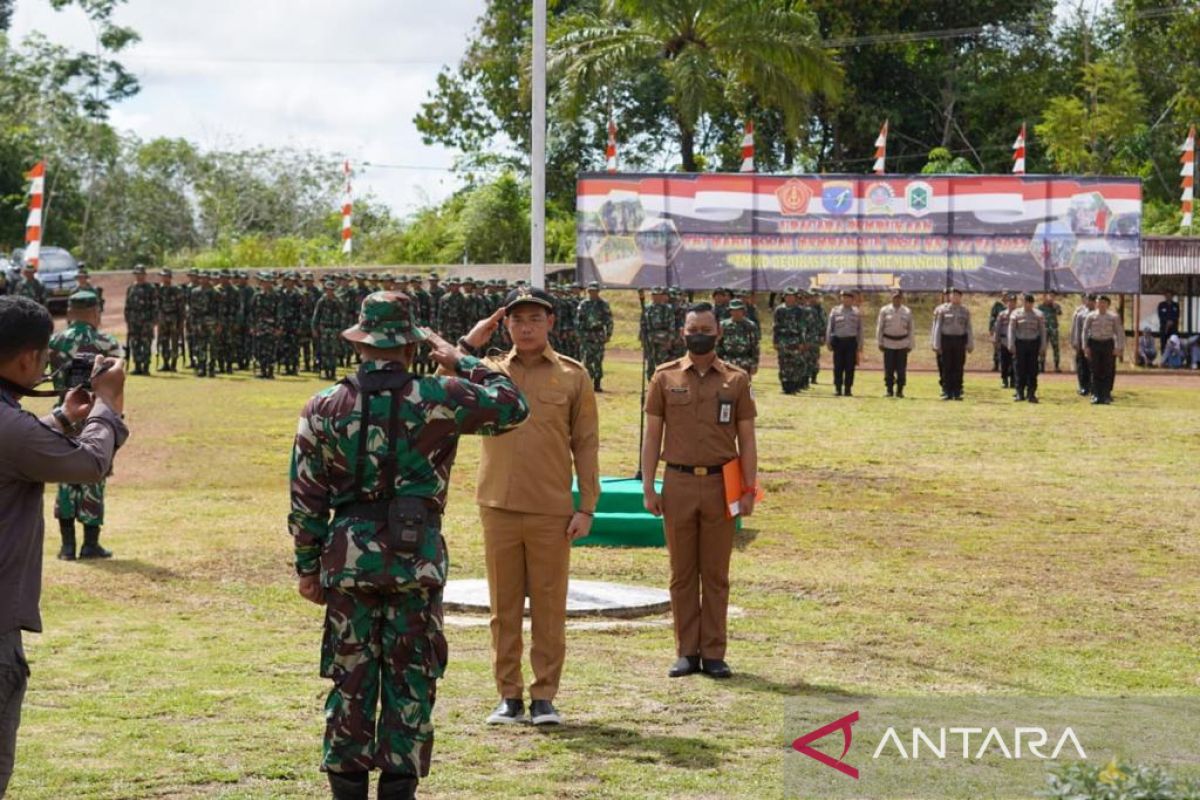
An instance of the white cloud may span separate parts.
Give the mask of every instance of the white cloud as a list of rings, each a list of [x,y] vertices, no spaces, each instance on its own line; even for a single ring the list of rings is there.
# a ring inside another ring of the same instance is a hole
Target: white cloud
[[[355,165],[363,162],[419,168],[356,167],[356,191],[371,191],[402,214],[429,200],[441,200],[458,186],[450,171],[453,152],[423,145],[412,121],[442,65],[457,63],[485,0],[441,0],[436,3],[387,0],[347,0],[341,3],[312,0],[130,0],[117,11],[115,20],[140,32],[143,41],[120,56],[123,63],[140,77],[141,94],[115,107],[112,124],[146,138],[158,136],[184,137],[206,147],[290,145],[349,156]],[[94,34],[84,14],[75,9],[55,13],[44,0],[18,0],[11,33],[15,40],[36,29],[55,42],[78,48],[94,48]]]

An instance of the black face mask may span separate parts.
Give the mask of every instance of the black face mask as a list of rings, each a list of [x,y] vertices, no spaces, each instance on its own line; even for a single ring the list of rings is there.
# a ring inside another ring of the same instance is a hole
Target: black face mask
[[[704,355],[712,352],[716,345],[717,337],[715,334],[689,334],[684,337],[687,349],[691,353],[697,355]]]

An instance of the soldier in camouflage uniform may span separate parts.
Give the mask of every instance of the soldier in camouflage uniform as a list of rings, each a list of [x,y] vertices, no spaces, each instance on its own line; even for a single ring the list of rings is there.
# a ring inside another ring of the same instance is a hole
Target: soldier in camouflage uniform
[[[600,283],[592,281],[588,285],[588,298],[580,302],[576,310],[576,317],[584,366],[593,380],[594,391],[601,392],[601,380],[603,376],[603,364],[606,344],[613,336],[614,320],[609,304],[600,297]]]
[[[1061,372],[1060,357],[1059,319],[1063,312],[1061,305],[1057,301],[1057,294],[1051,291],[1046,294],[1042,303],[1036,309],[1042,313],[1045,320],[1047,337],[1053,354],[1055,372]],[[1039,372],[1045,373],[1045,354],[1043,350],[1039,360]]]
[[[446,289],[440,285],[439,274],[431,272],[428,277],[428,291],[430,298],[430,326],[435,331],[441,330],[438,316],[442,297],[446,295]]]
[[[680,338],[679,330],[676,326],[676,317],[674,308],[667,301],[667,293],[665,287],[657,286],[651,289],[652,304],[644,307],[640,325],[639,338],[642,344],[645,363],[645,377],[649,380],[658,366],[672,359],[674,340]]]
[[[186,312],[186,302],[182,287],[173,285],[173,273],[169,268],[165,268],[160,271],[160,284],[157,289],[157,312],[158,344],[162,372],[176,372]]]
[[[96,294],[98,301],[101,314],[103,314],[105,303],[103,288],[90,283],[90,274],[87,268],[80,266],[78,270],[77,281],[77,291],[90,291]]]
[[[259,289],[252,300],[248,315],[249,323],[253,333],[255,349],[254,354],[260,379],[273,379],[279,348],[279,340],[282,333],[281,320],[282,294],[274,290],[274,275],[264,272],[258,275]]]
[[[71,561],[76,559],[76,519],[84,526],[84,541],[78,555],[82,559],[111,557],[112,553],[100,545],[99,540],[104,518],[104,500],[105,480],[94,484],[59,484],[54,511],[59,521],[62,543],[58,558]],[[56,369],[70,362],[75,355],[85,354],[119,358],[123,357],[123,349],[115,338],[98,330],[100,319],[99,297],[93,292],[84,290],[73,293],[68,300],[67,325],[65,330],[57,333],[50,339],[51,362]],[[60,403],[65,398],[67,374],[63,372],[54,375],[54,389],[60,393]]]
[[[686,318],[688,305],[685,301],[682,290],[678,288],[669,288],[668,293],[668,299],[673,311],[677,330],[682,331]],[[686,345],[681,335],[673,338],[671,342],[670,359],[674,360],[682,357],[687,354]]]
[[[253,360],[254,348],[253,332],[248,317],[248,311],[258,290],[250,284],[250,275],[248,271],[238,270],[233,273],[233,285],[237,292],[240,304],[236,324],[235,322],[233,365],[239,370],[246,370],[250,368]]]
[[[794,394],[807,387],[807,378],[808,370],[805,360],[804,344],[809,315],[801,304],[798,289],[789,287],[783,292],[783,302],[773,311],[773,342],[778,356],[780,383],[784,394]]]
[[[36,266],[23,265],[21,269],[21,275],[10,290],[13,295],[26,297],[43,306],[47,306],[46,295],[46,289],[36,275],[37,271]]]
[[[217,321],[211,355],[217,372],[231,374],[240,349],[241,329],[245,319],[241,288],[233,285],[231,272],[224,268],[219,274],[216,290],[217,302]]]
[[[328,380],[335,380],[340,353],[339,342],[345,316],[341,301],[336,293],[337,285],[334,280],[326,280],[324,284],[324,294],[316,302],[311,320],[311,328],[316,347],[317,366],[320,376]]]
[[[442,593],[448,569],[447,547],[440,526],[460,434],[500,435],[520,425],[530,413],[525,400],[510,379],[414,324],[410,298],[401,293],[376,293],[363,302],[358,324],[343,334],[363,354],[359,372],[314,396],[303,409],[292,453],[290,532],[293,536],[300,594],[326,608],[320,673],[334,682],[326,703],[322,769],[327,772],[334,800],[366,800],[370,769],[380,769],[379,798],[414,798],[419,779],[428,775],[434,736],[432,717],[437,681],[444,673],[449,655],[443,629]],[[415,376],[406,371],[420,341],[430,341],[434,360],[455,377]]]
[[[570,285],[563,288],[561,312],[564,316],[562,325],[560,338],[564,348],[562,354],[577,360],[581,360],[581,343],[577,327],[576,310],[579,302],[576,285]]]
[[[195,324],[192,311],[192,296],[199,286],[199,270],[191,267],[186,274],[186,282],[181,288],[184,297],[185,307],[184,340],[189,368],[194,370],[196,366],[195,349]]]
[[[459,289],[460,284],[456,278],[449,278],[447,282],[447,290],[440,303],[438,314],[439,332],[442,337],[449,341],[455,342],[467,332],[466,323],[466,299]]]
[[[817,291],[810,291],[808,299],[812,311],[815,328],[810,335],[811,342],[809,351],[807,351],[808,375],[809,383],[815,385],[820,368],[820,360],[821,348],[826,342],[826,332],[828,321],[827,313],[823,305],[821,294]]]
[[[414,274],[404,283],[398,283],[400,290],[408,293],[413,303],[414,314],[417,323],[420,327],[433,329],[433,318],[431,305],[432,299],[430,293],[423,288],[421,279]],[[431,374],[433,370],[429,345],[424,342],[419,347],[412,367],[414,372],[420,375]]]
[[[757,372],[760,355],[760,333],[757,325],[747,318],[745,305],[741,299],[730,302],[731,317],[720,324],[721,334],[717,347],[718,357],[724,361],[733,364],[746,371],[749,375],[754,376]]]
[[[189,296],[189,321],[192,326],[194,336],[192,350],[194,368],[198,377],[215,377],[217,369],[217,331],[219,327],[221,297],[217,289],[212,286],[212,277],[205,271],[198,275],[198,285],[194,287]]]
[[[278,344],[278,357],[285,374],[293,377],[299,374],[300,358],[300,343],[301,331],[307,329],[309,320],[304,313],[305,297],[296,286],[296,276],[294,272],[285,272],[283,280],[283,288],[278,293],[278,320],[280,331],[280,338]]]
[[[305,372],[313,372],[316,368],[316,362],[314,350],[314,342],[311,321],[317,300],[322,296],[322,292],[315,284],[315,275],[311,272],[304,272],[303,277],[303,285],[299,288],[302,298],[301,308],[302,312],[302,321],[299,334],[299,344],[303,362],[303,368]]]
[[[149,375],[153,350],[154,330],[157,314],[157,294],[155,285],[146,282],[146,272],[144,266],[138,265],[133,270],[135,283],[129,286],[126,293],[124,316],[127,327],[127,341],[134,367],[132,371],[132,375]]]
[[[731,293],[727,288],[719,287],[712,292],[712,301],[714,314],[719,325],[719,323],[730,317],[729,304],[731,300]]]

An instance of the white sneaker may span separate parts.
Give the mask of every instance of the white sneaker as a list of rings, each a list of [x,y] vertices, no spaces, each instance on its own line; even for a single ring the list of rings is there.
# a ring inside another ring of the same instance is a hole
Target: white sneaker
[[[562,723],[562,719],[560,715],[549,700],[532,700],[530,710],[532,723],[536,726],[547,725],[557,725]]]
[[[486,719],[486,724],[492,725],[497,724],[520,724],[528,721],[525,715],[523,700],[519,699],[502,699],[497,707]]]

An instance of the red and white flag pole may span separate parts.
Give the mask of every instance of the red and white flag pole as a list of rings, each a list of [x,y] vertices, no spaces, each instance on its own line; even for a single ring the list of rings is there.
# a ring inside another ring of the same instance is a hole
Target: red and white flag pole
[[[756,172],[755,161],[755,148],[753,128],[753,122],[747,119],[742,144],[742,160],[739,172]]]
[[[617,126],[614,120],[610,117],[607,127],[608,136],[606,150],[606,170],[610,173],[614,173],[618,171],[617,166]]]
[[[1014,152],[1013,159],[1013,166],[1012,170],[1013,174],[1025,175],[1026,171],[1025,163],[1026,155],[1026,125],[1023,123],[1017,138],[1012,146]]]
[[[886,119],[875,142],[875,158],[872,169],[875,174],[885,174],[885,165],[888,131],[889,121]]]
[[[31,180],[30,193],[30,211],[27,221],[23,259],[25,264],[36,268],[39,262],[42,237],[44,205],[45,171],[45,161],[38,161],[25,177]]]
[[[344,200],[342,207],[342,253],[348,255],[352,253],[353,246],[352,227],[352,199],[351,168],[348,160],[345,160],[343,169],[345,180]]]
[[[1194,186],[1196,158],[1196,125],[1191,125],[1187,138],[1182,146],[1181,166],[1181,205],[1182,215],[1181,228],[1191,228],[1193,223]]]

